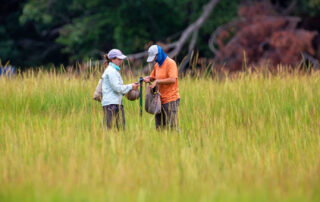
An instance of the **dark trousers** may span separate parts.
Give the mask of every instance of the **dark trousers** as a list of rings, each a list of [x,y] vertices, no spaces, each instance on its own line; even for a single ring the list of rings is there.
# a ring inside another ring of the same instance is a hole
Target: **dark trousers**
[[[155,115],[155,121],[156,127],[157,129],[162,128],[168,127],[170,124],[170,128],[173,129],[178,129],[178,110],[180,102],[180,99],[161,105],[161,113]]]
[[[125,129],[125,118],[124,109],[122,105],[110,104],[112,105],[103,106],[104,120],[103,120],[105,127],[106,125],[108,129],[111,129],[115,127],[115,125],[117,129],[121,128]],[[120,122],[120,116],[119,112],[121,109],[121,116],[122,122]]]

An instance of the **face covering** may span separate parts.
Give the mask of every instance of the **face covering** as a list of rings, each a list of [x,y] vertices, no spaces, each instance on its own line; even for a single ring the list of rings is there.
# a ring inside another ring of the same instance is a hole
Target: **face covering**
[[[161,66],[167,57],[167,56],[160,46],[158,45],[157,44],[158,49],[158,53],[156,61],[159,65],[159,67]]]

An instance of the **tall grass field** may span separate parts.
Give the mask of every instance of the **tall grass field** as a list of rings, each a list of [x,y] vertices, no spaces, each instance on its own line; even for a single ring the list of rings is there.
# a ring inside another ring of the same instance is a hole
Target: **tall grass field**
[[[179,122],[180,132],[163,130],[155,131],[154,116],[144,112],[142,117],[139,116],[139,101],[129,101],[124,98],[124,102],[127,125],[125,131],[110,131],[104,130],[101,104],[91,99],[98,81],[98,76],[78,77],[52,72],[34,72],[30,71],[12,78],[0,77],[0,201],[6,202],[39,201],[44,202],[69,201],[135,201],[139,202],[160,201],[320,201],[320,73],[314,72],[309,74],[289,73],[280,73],[276,75],[257,73],[241,73],[236,76],[218,80],[210,77],[184,77],[179,80],[181,101],[179,111]],[[139,79],[133,76],[124,78],[126,83],[133,82]]]

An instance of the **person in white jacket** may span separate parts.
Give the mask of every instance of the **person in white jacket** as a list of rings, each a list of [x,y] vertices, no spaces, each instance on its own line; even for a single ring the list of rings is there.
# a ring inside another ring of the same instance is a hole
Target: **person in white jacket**
[[[119,124],[120,117],[119,113],[121,109],[122,127],[125,130],[125,117],[124,108],[122,104],[122,99],[123,95],[127,93],[133,89],[138,89],[139,84],[134,83],[126,85],[123,84],[122,78],[119,72],[120,70],[120,66],[123,60],[127,58],[119,49],[113,49],[108,52],[109,53],[104,55],[106,68],[102,76],[102,101],[101,101],[103,109],[104,117],[104,124],[109,129],[113,128],[115,124],[118,130],[120,122]]]

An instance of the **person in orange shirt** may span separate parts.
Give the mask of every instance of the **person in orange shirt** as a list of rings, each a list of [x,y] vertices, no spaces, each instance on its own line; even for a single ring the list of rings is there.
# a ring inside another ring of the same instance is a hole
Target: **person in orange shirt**
[[[164,52],[162,48],[158,45],[152,45],[148,50],[148,55],[147,62],[156,62],[153,70],[150,75],[144,78],[144,82],[153,82],[151,88],[158,86],[161,97],[161,105],[162,105],[160,114],[155,115],[155,123],[157,129],[166,127],[170,125],[171,129],[175,128],[178,129],[178,110],[180,102],[179,90],[178,85],[178,69],[175,61],[168,57]]]

